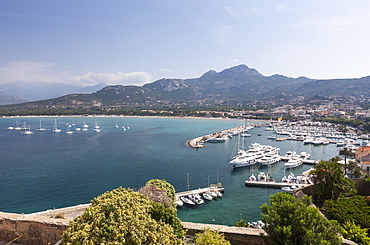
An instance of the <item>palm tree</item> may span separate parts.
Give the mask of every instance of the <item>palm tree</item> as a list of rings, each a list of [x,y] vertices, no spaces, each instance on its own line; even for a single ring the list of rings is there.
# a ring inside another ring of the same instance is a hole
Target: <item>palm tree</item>
[[[342,147],[344,148],[339,151],[339,155],[344,156],[345,165],[344,169],[345,171],[345,175],[347,175],[347,157],[349,157],[353,154],[352,153],[347,147]]]
[[[345,177],[342,172],[340,164],[336,161],[320,161],[319,164],[315,165],[314,168],[311,172],[315,177],[313,189],[313,197],[315,201],[324,201],[328,199],[336,199],[343,195],[352,194],[356,193],[355,183],[351,180]]]

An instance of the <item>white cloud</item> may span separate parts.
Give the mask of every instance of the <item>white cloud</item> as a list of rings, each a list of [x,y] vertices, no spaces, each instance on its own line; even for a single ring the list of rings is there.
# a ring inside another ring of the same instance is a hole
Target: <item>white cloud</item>
[[[106,83],[112,85],[142,85],[151,81],[152,77],[153,76],[146,72],[138,72],[126,73],[119,71],[120,72],[110,73],[103,73],[89,72],[86,74],[81,76],[77,76],[73,79],[78,82],[88,84],[96,84],[101,82]]]
[[[125,73],[121,71],[109,73],[105,73],[89,72],[83,75],[70,74],[72,72],[58,70],[56,66],[52,63],[46,63],[27,61],[23,61],[19,62],[14,62],[0,68],[0,84],[13,83],[54,83],[89,85],[94,85],[103,82],[112,85],[142,85],[151,81],[152,75],[146,72],[137,72]]]

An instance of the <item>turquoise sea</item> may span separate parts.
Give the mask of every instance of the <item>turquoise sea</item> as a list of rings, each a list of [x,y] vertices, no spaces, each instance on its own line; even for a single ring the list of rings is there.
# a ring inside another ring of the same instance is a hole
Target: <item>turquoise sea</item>
[[[178,216],[183,221],[232,225],[241,219],[255,221],[260,219],[260,206],[269,200],[269,195],[276,193],[279,189],[247,187],[243,184],[251,174],[251,167],[233,169],[229,163],[237,138],[233,138],[224,143],[207,143],[204,149],[192,149],[187,146],[186,141],[192,138],[243,125],[243,120],[170,118],[112,117],[30,117],[22,118],[0,118],[0,174],[1,178],[0,201],[0,212],[29,213],[87,203],[96,196],[120,186],[138,189],[151,179],[165,179],[174,186],[178,192],[187,190],[187,172],[190,177],[190,189],[204,188],[210,183],[222,182],[225,191],[223,197],[193,208],[183,207],[178,209]],[[310,152],[312,160],[326,160],[339,154],[336,145],[318,146],[306,145],[298,141],[275,142],[266,138],[273,133],[262,127],[251,130],[252,137],[245,138],[245,144],[249,145],[255,142],[280,147],[280,154],[283,155],[289,150]],[[31,127],[34,135],[21,135],[21,131],[7,130],[9,126],[25,123]],[[84,119],[90,126],[88,131],[75,131],[70,135],[64,134],[69,124],[75,124],[71,129],[82,126]],[[283,162],[274,165],[269,169],[274,177],[279,181],[283,175]],[[312,167],[304,164],[292,171],[297,175]],[[52,133],[52,128],[56,118],[61,133]],[[39,119],[48,131],[40,132],[35,131],[39,126]],[[93,132],[92,128],[97,121],[102,132]],[[256,171],[268,172],[265,167]],[[126,131],[122,130],[122,126],[129,127]],[[247,123],[261,123],[249,121]],[[115,128],[116,123],[120,126]]]

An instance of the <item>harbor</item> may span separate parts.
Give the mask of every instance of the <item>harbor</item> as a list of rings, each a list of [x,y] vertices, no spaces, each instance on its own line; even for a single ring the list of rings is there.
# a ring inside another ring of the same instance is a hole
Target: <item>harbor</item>
[[[173,185],[177,193],[206,188],[212,183],[221,183],[224,189],[223,196],[215,198],[211,201],[205,200],[205,204],[193,206],[185,205],[177,210],[180,220],[191,222],[228,225],[233,225],[241,219],[251,221],[260,220],[260,207],[263,203],[268,202],[269,196],[281,190],[277,188],[246,187],[245,182],[252,173],[253,166],[234,168],[229,163],[239,137],[244,139],[246,147],[255,142],[280,148],[280,155],[293,150],[298,153],[305,151],[311,153],[311,159],[324,160],[338,155],[338,147],[333,144],[316,146],[305,144],[301,141],[287,140],[281,143],[267,138],[276,135],[273,131],[266,131],[267,127],[255,127],[247,132],[250,136],[241,137],[236,135],[220,143],[203,142],[207,146],[196,151],[186,145],[187,140],[227,129],[232,129],[244,125],[243,120],[188,119],[175,118],[99,118],[100,133],[96,133],[91,130],[75,133],[71,136],[35,131],[31,137],[21,137],[18,131],[6,129],[10,125],[14,125],[16,120],[23,120],[34,129],[39,128],[39,120],[42,120],[42,128],[52,128],[56,118],[41,117],[20,119],[6,118],[0,121],[0,136],[3,142],[7,142],[2,149],[2,168],[6,174],[3,178],[3,199],[0,203],[0,209],[4,212],[22,213],[26,214],[87,203],[96,196],[120,186],[134,189],[144,185],[149,179],[164,179]],[[270,166],[262,166],[254,173],[269,172],[279,182],[284,175],[284,162],[280,161]],[[57,117],[58,126],[70,123],[82,125],[85,118]],[[297,176],[313,166],[305,163],[291,170]],[[119,125],[130,124],[130,130],[125,131],[115,127],[117,121]],[[86,124],[94,125],[94,118],[86,118]],[[186,173],[190,174],[190,188],[188,188]],[[259,121],[248,121],[257,126]]]

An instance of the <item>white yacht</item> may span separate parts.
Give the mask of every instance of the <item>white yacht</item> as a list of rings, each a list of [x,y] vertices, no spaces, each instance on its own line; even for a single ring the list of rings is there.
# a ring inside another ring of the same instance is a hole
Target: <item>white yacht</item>
[[[287,168],[294,168],[299,166],[303,164],[303,160],[299,157],[298,156],[294,156],[292,157],[287,161],[289,162],[286,162],[284,166]]]

